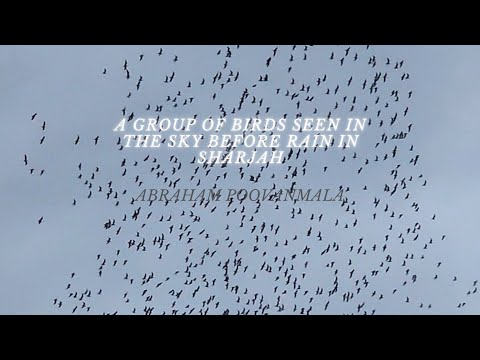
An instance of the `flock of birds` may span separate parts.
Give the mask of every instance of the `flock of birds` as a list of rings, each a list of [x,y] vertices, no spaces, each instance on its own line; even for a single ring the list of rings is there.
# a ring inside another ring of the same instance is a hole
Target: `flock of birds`
[[[415,149],[412,137],[414,126],[409,117],[409,105],[415,94],[410,87],[410,77],[403,60],[379,57],[371,46],[264,46],[255,48],[238,46],[207,47],[212,59],[205,69],[192,58],[184,58],[175,52],[179,47],[167,47],[143,53],[132,59],[124,59],[114,68],[104,68],[99,75],[105,82],[120,77],[125,93],[117,115],[131,121],[140,115],[167,116],[190,113],[196,117],[283,116],[289,119],[305,116],[332,117],[368,117],[368,124],[358,148],[345,149],[332,147],[288,150],[282,165],[242,165],[196,164],[197,154],[192,151],[126,150],[117,134],[102,134],[89,139],[75,133],[70,146],[81,156],[81,149],[94,149],[105,140],[112,149],[108,158],[85,156],[72,175],[72,212],[81,203],[95,199],[111,204],[111,215],[103,220],[96,259],[95,278],[82,275],[81,271],[72,271],[63,290],[51,300],[61,313],[146,314],[320,314],[324,313],[375,314],[385,304],[405,304],[413,308],[435,313],[434,300],[419,296],[418,283],[427,284],[442,278],[446,284],[460,280],[442,271],[442,263],[431,250],[447,236],[431,237],[424,229],[425,223],[436,221],[436,215],[425,213],[415,195],[429,184],[421,170],[421,158]],[[171,189],[251,187],[263,189],[316,188],[320,184],[344,191],[344,201],[327,205],[318,203],[245,201],[214,202],[210,201],[157,203],[134,201],[142,189]],[[461,309],[477,291],[477,281],[468,285],[456,306]],[[41,129],[40,144],[43,150],[48,126],[36,112],[30,120]],[[27,174],[49,176],[48,170],[34,167],[26,153],[23,160]],[[41,215],[37,220],[39,225],[54,220]],[[103,171],[113,161],[115,171]]]

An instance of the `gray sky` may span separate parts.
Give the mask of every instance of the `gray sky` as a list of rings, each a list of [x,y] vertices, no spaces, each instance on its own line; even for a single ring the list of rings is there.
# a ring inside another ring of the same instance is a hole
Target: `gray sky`
[[[204,76],[211,84],[211,77],[222,68],[225,58],[215,54],[225,46],[163,46],[163,56],[157,57],[158,46],[1,46],[0,51],[0,103],[5,135],[0,145],[3,165],[1,215],[4,230],[0,250],[0,314],[69,313],[78,302],[68,299],[68,293],[102,289],[102,295],[88,299],[92,313],[141,311],[145,305],[155,305],[155,313],[169,312],[174,299],[167,292],[185,290],[177,305],[184,311],[187,304],[197,308],[212,294],[221,304],[217,312],[229,308],[232,313],[242,309],[233,294],[222,285],[201,288],[199,297],[193,299],[190,294],[200,283],[185,287],[185,278],[172,275],[177,270],[183,273],[189,248],[193,248],[198,260],[205,251],[215,249],[215,241],[196,236],[190,245],[174,240],[160,262],[158,248],[141,254],[128,252],[125,243],[139,231],[149,240],[168,232],[168,226],[157,221],[173,213],[175,226],[188,225],[179,214],[191,210],[191,204],[144,207],[142,217],[152,211],[157,222],[140,231],[142,220],[124,222],[121,235],[106,246],[106,239],[113,235],[102,228],[108,218],[120,222],[125,213],[129,218],[136,207],[128,205],[131,197],[145,187],[161,187],[143,160],[144,156],[156,157],[166,171],[171,171],[170,156],[176,155],[183,163],[181,187],[190,187],[189,179],[194,167],[188,164],[195,154],[194,150],[119,150],[112,129],[120,119],[123,105],[140,117],[147,104],[165,104],[165,96],[174,95],[190,81],[198,85]],[[406,61],[401,72],[410,74],[409,82],[401,82],[392,75],[392,85],[404,92],[413,90],[407,121],[414,124],[397,162],[367,166],[361,176],[355,175],[365,158],[373,159],[381,130],[377,126],[367,129],[356,152],[361,161],[341,163],[343,155],[350,159],[353,154],[333,150],[308,153],[307,177],[294,179],[301,185],[315,187],[352,187],[348,197],[358,204],[357,214],[353,217],[337,206],[327,203],[298,205],[306,215],[290,219],[292,203],[277,211],[265,204],[253,222],[281,225],[278,241],[283,242],[297,234],[300,238],[286,249],[274,246],[276,239],[273,235],[261,248],[270,255],[280,257],[301,253],[306,245],[311,247],[308,270],[301,271],[305,258],[294,264],[298,276],[306,272],[300,293],[307,289],[314,292],[317,286],[330,290],[334,276],[326,265],[333,260],[338,271],[340,293],[357,290],[353,280],[379,266],[387,253],[394,257],[390,272],[376,278],[350,303],[343,303],[341,294],[315,299],[313,313],[323,313],[325,302],[331,300],[327,313],[356,313],[356,305],[364,302],[367,312],[403,314],[408,313],[480,313],[480,304],[476,295],[466,295],[480,274],[478,259],[480,244],[476,238],[476,203],[479,193],[473,181],[479,170],[473,154],[480,149],[477,140],[480,48],[475,46],[373,46],[367,52],[364,47],[351,47],[361,57],[358,63],[349,62],[342,68],[328,60],[333,50],[339,58],[346,47],[322,46],[308,50],[308,60],[295,67],[293,74],[298,83],[314,82],[322,74],[328,73],[328,87],[343,84],[353,75],[356,86],[377,71],[383,71],[386,58]],[[250,271],[232,277],[232,283],[263,295],[271,307],[268,313],[276,313],[275,275],[252,270],[260,267],[264,259],[251,251],[256,239],[250,233],[250,225],[240,230],[236,216],[224,217],[227,210],[223,203],[213,215],[209,209],[200,210],[202,221],[191,226],[195,234],[205,228],[213,237],[235,239],[235,247],[220,246],[216,256],[194,270],[197,281],[204,275],[221,283],[223,272],[216,263],[234,257],[233,252],[237,247]],[[265,61],[271,54],[273,46],[243,46],[232,58],[228,66],[241,72],[239,83],[224,88],[215,104],[211,101],[212,87],[181,90],[196,98],[186,111],[170,109],[172,116],[213,115],[221,102],[228,110],[237,105],[240,94],[266,72]],[[380,196],[397,212],[405,212],[405,217],[397,221],[391,239],[416,222],[422,224],[421,239],[401,246],[392,244],[386,253],[370,252],[365,256],[349,254],[348,248],[363,237],[367,247],[383,245],[391,220],[371,220],[373,196]],[[273,80],[250,91],[270,103],[273,116],[295,111],[291,104],[272,96],[275,89],[289,83],[291,77],[286,71],[291,47],[279,47],[279,60],[267,71]],[[409,188],[411,201],[391,200],[381,191],[395,163],[400,163],[403,174],[423,175],[429,185],[422,188],[423,177]],[[112,180],[116,188],[129,190],[119,207],[94,190]],[[322,230],[323,243],[304,237],[310,225],[309,214],[325,216],[324,224],[313,224],[315,235]],[[238,176],[238,165],[227,167],[229,177],[219,187],[246,186]],[[292,313],[295,305],[308,308],[308,295],[294,300],[288,292],[284,299],[285,313]],[[151,285],[127,284],[123,278],[126,272],[140,280],[144,274],[156,273]],[[94,196],[87,200],[88,189],[82,184],[98,166],[100,170],[92,189]],[[324,87],[314,104],[320,111],[332,107],[331,98],[323,95]],[[418,167],[410,168],[408,148],[411,142],[420,158]],[[121,250],[121,259],[128,259],[128,266],[111,268],[117,248]],[[334,241],[342,246],[338,253],[321,256],[320,252]],[[335,219],[351,224],[356,217],[359,221],[358,227],[345,229],[334,226]],[[108,262],[102,278],[98,277],[97,253]],[[133,80],[126,82],[122,69],[124,59],[128,59]],[[372,69],[364,60],[374,54],[380,63],[378,69]],[[373,104],[376,96],[358,95],[359,104]],[[130,165],[128,175],[122,178],[120,164],[125,157]],[[267,170],[280,176],[288,172],[282,164]],[[405,105],[403,100],[384,110],[403,112]],[[164,77],[176,70],[175,84],[163,84]],[[403,268],[401,259],[408,253],[417,256]],[[348,262],[352,258],[357,274],[350,280]],[[413,201],[420,203],[421,211],[414,214],[408,207]],[[204,187],[214,186],[214,176],[202,178]],[[144,303],[143,289],[155,297],[152,303]],[[415,284],[402,285],[413,273],[419,278]],[[139,75],[144,78],[140,92],[133,90]],[[341,87],[346,96],[355,96],[358,91]],[[139,187],[134,181],[136,173],[141,176],[145,186]],[[82,162],[84,179],[78,179],[78,162]],[[61,310],[52,305],[55,298],[64,302]],[[430,237],[434,240],[426,252],[421,249]],[[157,290],[154,285],[167,277],[171,278]],[[23,166],[23,154],[28,154],[30,166]],[[258,174],[257,166],[247,169],[247,174]],[[222,175],[226,170],[216,167],[211,173]],[[267,177],[262,177],[262,187],[272,184]],[[389,152],[394,145],[389,143],[380,153]],[[81,138],[79,146],[72,145],[78,134]],[[92,146],[97,135],[101,138],[98,146]],[[43,120],[47,123],[45,132],[40,129]],[[142,62],[137,61],[140,53],[146,55]],[[254,207],[250,204],[248,216],[253,215]],[[126,304],[123,296],[126,291],[130,301]],[[43,216],[45,222],[38,226],[37,220]],[[33,113],[39,113],[34,122],[30,120]],[[381,92],[382,101],[391,95]],[[130,90],[133,94],[132,99],[125,98]],[[38,144],[45,134],[45,144]],[[43,177],[37,172],[45,168]],[[368,184],[369,192],[361,191]],[[136,159],[139,167],[131,166]],[[301,167],[303,160],[293,165]]]

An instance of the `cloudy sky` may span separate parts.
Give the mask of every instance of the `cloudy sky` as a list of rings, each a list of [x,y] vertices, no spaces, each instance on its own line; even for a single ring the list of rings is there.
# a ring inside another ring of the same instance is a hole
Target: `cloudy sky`
[[[148,154],[166,162],[173,153],[187,165],[195,154],[195,150],[174,150],[168,153],[150,149],[137,152],[119,152],[113,128],[121,117],[121,110],[127,101],[126,94],[133,90],[125,84],[122,64],[128,58],[135,80],[142,74],[144,81],[143,88],[128,105],[139,115],[147,104],[163,104],[166,95],[165,74],[177,71],[176,82],[201,81],[203,74],[215,74],[224,62],[215,55],[222,46],[165,46],[162,63],[156,54],[160,46],[0,46],[0,105],[4,134],[1,144],[2,164],[0,213],[3,233],[0,249],[0,314],[71,313],[66,287],[70,282],[78,291],[103,289],[103,294],[91,301],[92,313],[110,312],[131,313],[134,302],[141,310],[144,305],[139,286],[130,290],[131,302],[126,304],[122,297],[126,290],[122,271],[111,271],[99,279],[97,255],[113,260],[115,250],[107,246],[103,224],[109,219],[121,219],[127,207],[115,207],[98,194],[87,200],[88,192],[78,178],[77,166],[81,161],[88,177],[98,165],[101,181],[123,182],[118,168],[122,159],[141,160]],[[414,129],[410,139],[421,159],[417,169],[428,181],[428,186],[411,189],[412,198],[422,206],[421,215],[409,214],[405,218],[421,223],[424,236],[436,239],[424,261],[411,266],[420,279],[397,296],[390,296],[384,302],[370,300],[369,294],[362,295],[362,300],[378,313],[427,313],[419,304],[433,304],[431,313],[480,313],[479,297],[465,295],[480,276],[477,206],[480,193],[474,181],[480,170],[474,154],[480,149],[477,139],[480,86],[480,48],[475,46],[372,46],[364,55],[365,47],[352,47],[364,59],[373,54],[383,63],[386,58],[405,61],[403,71],[411,74],[407,89],[413,91],[408,118]],[[361,204],[368,201],[361,190],[365,184],[381,190],[392,167],[376,168],[362,178],[352,177],[349,169],[339,166],[340,155],[322,158],[317,154],[308,154],[310,172],[302,184],[328,186],[358,186],[358,191],[349,195]],[[364,73],[373,70],[351,63],[340,69],[329,64],[328,56],[331,52],[342,53],[344,48],[328,46],[309,51],[309,61],[294,74],[299,79],[315,82],[318,73],[328,73],[331,81],[340,83],[351,76],[363,79]],[[256,81],[273,46],[251,46],[241,49],[232,61],[246,83],[237,86],[241,92],[249,81]],[[131,257],[131,270],[140,276],[154,271],[156,277],[164,277],[183,267],[184,257],[183,249],[173,249],[160,266],[155,255],[145,258]],[[326,236],[334,239],[382,238],[387,224],[369,221],[371,215],[365,204],[364,220],[357,234],[331,226],[322,230]],[[404,267],[392,269],[392,274],[372,283],[372,290],[390,295],[393,288],[402,289]],[[310,254],[309,261],[318,265],[309,270],[307,285],[314,288],[331,280],[322,270],[325,265],[319,254]],[[212,115],[218,110],[201,90],[195,90],[196,103],[183,116],[195,114]],[[200,226],[215,232],[223,231],[228,220],[223,212],[204,216]],[[291,206],[276,214],[264,210],[255,215],[255,221],[289,222]],[[335,220],[343,216],[339,209],[325,205],[309,204],[304,211],[318,215],[320,211]],[[364,135],[365,143],[360,144],[358,154],[367,157],[372,154],[378,128]],[[279,231],[282,239],[309,229],[310,223],[297,221]],[[250,289],[260,289],[271,286],[271,278],[264,277],[256,284],[247,278],[237,280]],[[359,270],[378,265],[381,255],[373,255],[357,260]],[[355,307],[332,301],[329,313],[355,313]],[[235,308],[235,297],[216,289],[215,294],[226,307]],[[222,94],[222,103],[236,105],[238,97],[234,91],[226,89]],[[132,177],[121,186],[129,191],[127,201],[140,190]],[[160,295],[154,299],[159,313],[167,311],[171,301]],[[288,57],[270,74],[287,77]],[[272,111],[278,116],[289,110],[283,102],[273,102]],[[213,262],[202,270],[214,279],[219,271]],[[240,239],[244,230],[231,228],[224,235]],[[166,216],[174,211],[158,205],[153,211]],[[398,251],[400,257],[418,250],[412,246]],[[155,183],[147,168],[142,174],[153,188]],[[287,313],[293,313],[294,299],[286,300]],[[339,266],[349,255],[339,253],[335,259]],[[138,232],[139,224],[124,225],[128,231]],[[61,309],[53,305],[54,299],[63,300],[65,306]],[[204,252],[204,244],[195,242],[192,246]],[[228,167],[229,174],[238,173],[238,166]],[[184,280],[178,280],[172,287],[180,289]],[[400,159],[406,167],[410,158],[406,155]],[[154,228],[146,233],[155,237],[159,230]],[[93,138],[100,136],[99,146],[93,146]],[[78,134],[81,138],[79,146],[72,145]],[[279,53],[287,53],[291,47],[280,47]],[[24,154],[28,154],[29,166],[23,164]],[[244,184],[239,178],[232,182],[240,187]],[[274,305],[277,296],[266,294]],[[185,188],[189,185],[187,177],[181,180]],[[142,63],[138,61],[140,53],[146,55]],[[322,174],[323,166],[329,166],[329,172]],[[305,247],[304,243],[295,245],[300,251]],[[46,131],[41,130],[42,121],[46,121]],[[69,277],[75,271],[75,285]],[[314,312],[322,314],[323,304]],[[44,216],[44,222],[39,226],[37,220]],[[30,120],[33,113],[39,113],[34,121]],[[456,308],[460,302],[467,302],[462,308]],[[190,303],[186,294],[182,304]],[[172,61],[175,55],[179,57],[178,64]],[[38,144],[45,134],[45,143]],[[79,203],[72,207],[73,198]],[[432,281],[436,273],[440,279]]]

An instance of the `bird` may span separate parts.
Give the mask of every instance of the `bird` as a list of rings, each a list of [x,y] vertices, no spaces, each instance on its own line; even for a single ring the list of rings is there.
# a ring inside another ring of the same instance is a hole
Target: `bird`
[[[196,148],[184,149],[167,148],[169,139],[161,138],[163,150],[127,148],[123,137],[116,135],[111,141],[102,133],[79,146],[80,137],[91,136],[87,129],[78,130],[74,144],[62,149],[74,165],[46,171],[43,181],[71,177],[75,185],[68,188],[73,207],[65,203],[65,212],[70,211],[73,217],[84,211],[91,221],[84,223],[96,234],[94,264],[87,270],[95,273],[95,279],[66,275],[70,287],[56,295],[55,310],[61,313],[88,313],[201,314],[266,314],[379,313],[385,301],[417,311],[427,311],[431,298],[421,298],[413,284],[428,267],[435,268],[441,261],[431,250],[442,237],[429,232],[425,222],[436,217],[422,208],[417,190],[424,186],[428,189],[427,176],[419,176],[425,168],[417,156],[412,120],[415,93],[405,81],[408,64],[371,46],[279,46],[249,47],[241,45],[198,48],[198,57],[185,57],[173,47],[143,48],[131,58],[139,57],[139,62],[126,62],[127,54],[120,54],[118,69],[111,68],[103,81],[129,95],[117,100],[118,110],[131,126],[139,113],[151,117],[155,127],[165,114],[197,113],[201,107],[226,118],[249,114],[260,119],[280,111],[286,120],[315,115],[331,118],[337,114],[358,112],[366,117],[360,146],[355,149],[326,141],[324,146],[294,147],[285,150],[280,163],[202,164]],[[339,185],[318,197],[333,198],[332,192],[343,192],[340,202],[275,201],[275,194],[318,182],[319,171],[327,179],[338,178]],[[239,185],[247,189],[274,189],[257,199],[219,201],[209,198],[187,201],[175,200],[176,191],[213,187],[224,192]],[[48,131],[49,138],[28,163],[36,176],[43,167],[42,154],[54,154],[55,134]],[[226,141],[222,155],[263,148]],[[253,130],[251,125],[237,131],[238,135],[272,135],[276,130]],[[202,52],[214,60],[204,68],[195,64]],[[318,131],[303,130],[294,134],[300,138],[313,137]],[[168,191],[169,199],[160,191],[149,193],[149,188],[158,185]],[[462,293],[473,297],[473,287]],[[451,278],[445,277],[446,286],[452,286]],[[178,131],[185,135],[189,133],[181,126]],[[455,286],[463,284],[459,274]],[[46,213],[51,224],[53,215]]]

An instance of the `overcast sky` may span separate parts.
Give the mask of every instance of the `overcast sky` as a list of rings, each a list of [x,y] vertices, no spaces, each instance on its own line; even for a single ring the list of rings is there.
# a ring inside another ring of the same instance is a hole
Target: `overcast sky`
[[[163,46],[166,60],[161,64],[156,54],[160,46],[0,46],[0,106],[4,135],[0,144],[2,165],[0,215],[3,233],[0,249],[0,314],[55,314],[69,312],[66,287],[71,273],[75,271],[78,290],[104,288],[104,295],[93,300],[92,311],[131,313],[131,305],[121,301],[126,286],[122,281],[123,272],[111,272],[99,280],[97,254],[112,258],[115,250],[106,247],[103,226],[107,219],[120,219],[126,211],[117,208],[98,195],[86,201],[87,192],[78,177],[77,164],[82,161],[87,177],[99,165],[102,180],[122,181],[118,174],[120,161],[124,158],[142,160],[148,153],[166,161],[172,153],[159,153],[152,149],[141,152],[119,152],[112,130],[120,118],[129,88],[124,82],[122,68],[124,59],[129,59],[135,79],[144,76],[144,87],[129,108],[144,109],[147,103],[162,104],[166,94],[164,76],[180,66],[176,81],[186,83],[191,79],[200,81],[203,73],[214,74],[222,62],[215,55],[220,46]],[[407,215],[410,221],[420,221],[425,235],[436,239],[424,261],[414,265],[412,269],[421,279],[400,295],[372,305],[378,313],[426,313],[425,309],[405,303],[406,296],[420,304],[433,304],[432,313],[480,313],[479,297],[466,296],[474,280],[480,279],[480,243],[477,238],[479,192],[475,180],[480,170],[475,155],[480,148],[477,138],[480,89],[480,46],[374,46],[370,52],[383,61],[387,58],[405,60],[404,71],[410,74],[408,86],[413,92],[408,120],[414,124],[412,138],[416,153],[421,155],[418,169],[428,181],[428,187],[412,190],[412,199],[421,204],[423,215]],[[392,167],[378,168],[359,180],[333,160],[322,160],[317,153],[308,156],[312,170],[304,184],[327,186],[358,185],[360,192],[349,194],[361,204],[364,198],[360,190],[366,184],[381,188]],[[245,77],[256,78],[273,46],[253,46],[244,48],[232,61]],[[156,257],[132,259],[132,269],[140,274],[155,271],[156,276],[166,276],[177,269],[183,270],[184,255],[180,249],[172,252],[160,267],[156,262]],[[340,82],[352,76],[363,78],[362,67],[345,67],[344,74],[328,67],[328,55],[322,58],[326,65],[311,61],[297,72],[300,79],[315,81],[317,73],[326,73]],[[356,235],[349,229],[345,238],[381,238],[386,225],[365,220]],[[399,268],[374,284],[376,291],[391,294],[393,288],[402,287],[404,269]],[[224,215],[217,213],[210,217],[206,216],[200,226],[215,232],[225,229]],[[265,210],[257,215],[259,220],[288,222],[291,210],[288,205],[285,211],[276,215]],[[324,212],[334,219],[342,217],[341,210],[322,204],[322,211],[310,203],[304,212]],[[196,113],[210,115],[219,110],[210,108],[210,102],[198,101],[186,116]],[[307,229],[311,224],[296,222],[281,231],[281,239]],[[325,280],[320,266],[309,274],[311,287]],[[329,313],[345,313],[355,311],[342,303],[332,303]],[[188,163],[196,153],[192,150],[173,150],[175,155]],[[340,242],[344,232],[332,226],[323,232]],[[372,256],[359,260],[359,266],[368,269],[371,263],[380,260]],[[159,296],[156,307],[160,313],[172,302]],[[238,97],[226,90],[224,103],[236,105]],[[235,307],[235,298],[218,291],[215,295]],[[335,47],[319,47],[319,54],[344,51]],[[367,157],[374,149],[361,144],[357,152]],[[124,185],[130,192],[127,200],[140,189],[131,182]],[[285,104],[275,103],[271,111],[283,115]],[[266,278],[250,287],[260,289],[272,283]],[[64,300],[65,308],[60,310],[52,305],[55,298]],[[229,229],[231,238],[244,236],[241,229]],[[310,255],[310,262],[322,262],[320,255]],[[332,168],[325,176],[320,170],[325,164]],[[72,146],[77,135],[81,136],[80,147]],[[31,165],[24,167],[23,154],[27,154]],[[168,211],[157,204],[156,211],[168,215]],[[101,141],[97,147],[91,146],[97,134]],[[214,264],[202,271],[218,272]],[[179,55],[179,64],[172,64],[173,55]],[[365,134],[366,144],[377,130],[371,130],[372,135]],[[467,306],[457,309],[457,303],[467,301]],[[338,255],[338,263],[347,260],[344,255]],[[138,224],[125,228],[137,232]],[[33,113],[39,113],[35,122],[30,120]],[[440,260],[443,266],[438,271],[434,268]],[[39,226],[36,221],[43,216],[45,222]],[[146,54],[141,66],[137,57]],[[46,138],[43,146],[38,143],[44,134]],[[34,176],[29,175],[29,167],[35,168]],[[206,95],[198,91],[195,95],[198,99]],[[44,133],[40,128],[43,121],[47,124]],[[227,171],[238,173],[237,165]],[[362,54],[363,46],[352,49]],[[233,183],[240,187],[243,183],[238,179]],[[286,53],[291,47],[279,47]],[[437,241],[445,233],[446,241]],[[439,280],[433,281],[434,274],[439,274]],[[246,277],[242,284],[251,286]],[[406,156],[401,160],[408,163],[410,157]],[[194,247],[203,248],[203,244],[195,243]],[[79,205],[72,206],[74,197]],[[181,182],[187,188],[187,178]],[[179,290],[182,282],[174,284]],[[45,175],[37,175],[42,168]],[[300,252],[305,244],[298,244]]]

